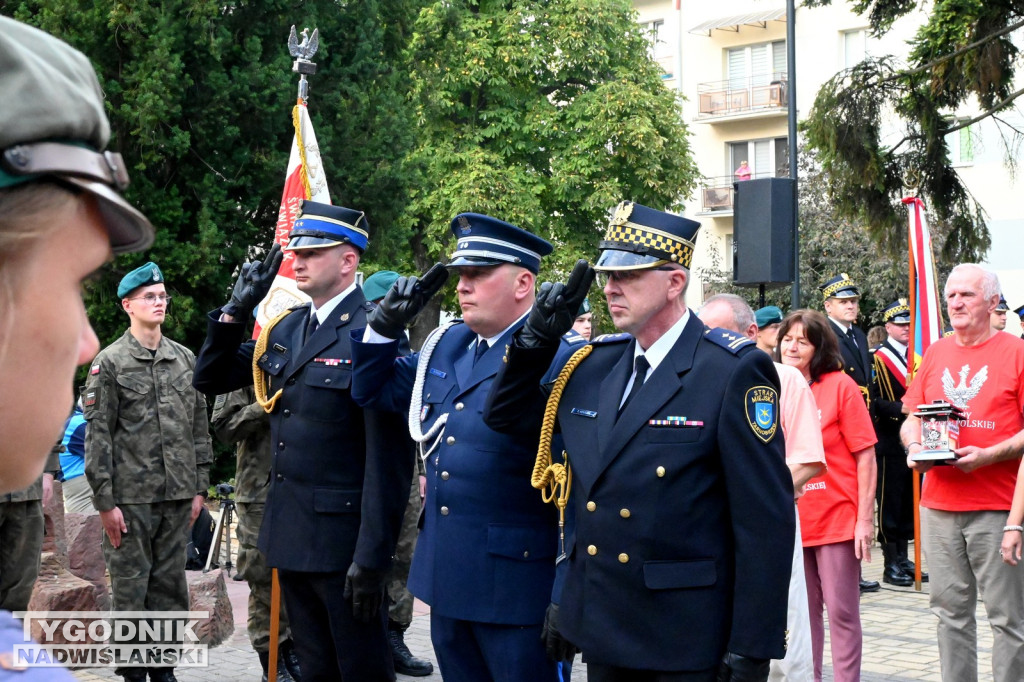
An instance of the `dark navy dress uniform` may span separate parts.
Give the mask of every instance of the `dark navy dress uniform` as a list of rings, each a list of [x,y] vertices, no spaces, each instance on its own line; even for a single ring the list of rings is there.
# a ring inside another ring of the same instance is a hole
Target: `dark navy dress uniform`
[[[848,331],[829,317],[832,330],[836,334],[843,360],[843,370],[855,380],[867,400],[867,392],[871,379],[872,362],[866,335],[858,326],[852,325]],[[842,273],[828,281],[819,288],[822,292],[825,300],[832,298],[860,298],[860,291],[846,273]]]
[[[584,662],[617,680],[658,678],[667,680],[714,679],[725,651],[760,659],[784,657],[788,586],[795,529],[791,477],[784,461],[784,442],[778,423],[778,377],[770,358],[745,337],[723,330],[709,330],[690,312],[677,340],[619,415],[620,403],[632,378],[636,341],[626,334],[598,337],[568,380],[557,409],[557,422],[572,471],[570,503],[575,519],[566,543],[566,560],[559,565],[559,623],[560,633],[583,651]],[[538,390],[553,351],[547,348],[525,349],[513,343],[484,415],[490,426],[525,437],[538,428]],[[649,236],[634,204],[632,217],[627,210],[634,246]],[[615,257],[624,268],[643,261],[622,250]],[[660,247],[649,258],[656,265],[668,258]],[[562,351],[553,366],[559,368],[576,348]],[[615,234],[608,234],[601,248],[616,248]],[[658,231],[662,236],[676,225],[671,222]]]
[[[407,501],[414,462],[404,441],[404,415],[360,408],[351,398],[352,358],[349,331],[364,324],[369,305],[357,285],[336,307],[309,338],[305,339],[310,305],[297,306],[271,329],[265,352],[258,361],[269,382],[267,395],[282,392],[270,416],[273,448],[269,492],[258,543],[269,565],[278,569],[305,680],[395,680],[391,652],[386,636],[386,607],[382,606],[379,622],[367,624],[354,620],[350,601],[342,598],[346,571],[353,562],[367,568],[387,570],[391,563]],[[251,383],[255,341],[243,341],[245,324],[219,322],[220,309],[209,313],[207,337],[196,364],[195,386],[208,394],[222,394]]]
[[[539,437],[537,432],[525,436],[501,434],[489,429],[482,420],[483,406],[512,336],[524,324],[522,319],[514,323],[477,359],[478,336],[460,320],[446,330],[427,360],[422,353],[396,359],[396,343],[364,343],[362,331],[353,334],[354,379],[352,396],[361,404],[388,410],[411,410],[424,434],[444,415],[448,415],[440,439],[425,461],[427,484],[422,526],[408,581],[408,590],[431,607],[432,641],[445,682],[479,682],[483,680],[546,682],[557,680],[556,664],[547,658],[540,637],[545,610],[550,600],[558,542],[556,510],[545,503],[530,483]],[[450,267],[473,264],[459,261],[460,253],[473,250],[472,238],[487,236],[487,252],[494,254],[503,241],[518,239],[519,227],[514,234],[491,218],[471,217],[469,226],[452,221],[459,244]],[[414,379],[419,363],[427,363],[421,395],[413,396]]]

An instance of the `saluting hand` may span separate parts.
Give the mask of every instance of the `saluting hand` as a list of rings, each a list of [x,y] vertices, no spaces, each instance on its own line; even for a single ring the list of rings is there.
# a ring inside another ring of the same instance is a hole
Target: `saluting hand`
[[[223,314],[238,319],[247,320],[251,312],[266,296],[279,269],[283,258],[280,245],[275,241],[263,261],[257,260],[243,264],[231,295],[230,301],[221,308]]]
[[[563,334],[571,329],[581,305],[587,295],[595,277],[595,271],[586,260],[581,259],[577,261],[566,283],[543,283],[525,324],[518,336],[518,344],[525,348],[533,348],[555,345]]]
[[[367,315],[367,322],[371,329],[389,339],[396,339],[400,337],[408,324],[447,281],[449,273],[442,263],[437,263],[420,277],[399,277],[376,308]]]

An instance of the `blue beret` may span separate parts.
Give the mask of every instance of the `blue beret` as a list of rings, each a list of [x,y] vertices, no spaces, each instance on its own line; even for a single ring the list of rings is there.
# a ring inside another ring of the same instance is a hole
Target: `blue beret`
[[[602,251],[594,268],[599,271],[639,269],[655,267],[666,261],[677,263],[689,269],[692,259],[696,236],[701,224],[696,221],[624,200],[615,209],[604,238],[598,245]]]
[[[889,304],[885,309],[883,315],[883,319],[885,323],[902,324],[910,325],[910,309],[906,299],[902,298]]]
[[[781,309],[776,306],[766,306],[754,312],[756,326],[761,329],[772,324],[777,324],[782,322],[783,316]]]
[[[126,274],[121,280],[118,286],[117,293],[118,297],[122,299],[139,287],[151,285],[165,282],[164,277],[159,267],[154,262],[149,262]]]
[[[383,298],[400,276],[397,272],[383,270],[385,271],[379,271],[368,277],[363,283],[362,288],[365,298],[369,301],[374,301]]]
[[[300,212],[296,218],[285,250],[293,250],[332,247],[342,243],[348,243],[363,252],[368,244],[368,224],[363,212],[343,207],[304,200],[300,204]]]
[[[860,294],[859,290],[854,283],[846,273],[842,273],[838,276],[834,277],[819,287],[819,289],[823,294],[823,298],[826,300],[830,298],[859,298]]]
[[[551,253],[554,247],[545,240],[514,225],[489,216],[473,213],[462,213],[451,221],[451,230],[456,238],[456,249],[446,267],[499,265],[505,263],[521,266],[536,274],[539,269],[541,258]]]

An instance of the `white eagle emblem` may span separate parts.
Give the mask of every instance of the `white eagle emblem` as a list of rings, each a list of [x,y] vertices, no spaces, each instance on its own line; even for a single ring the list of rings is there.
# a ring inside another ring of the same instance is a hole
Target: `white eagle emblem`
[[[970,369],[969,365],[964,365],[958,373],[959,385],[954,385],[954,381],[948,368],[944,369],[941,379],[945,395],[948,401],[960,409],[966,409],[968,402],[974,398],[979,393],[987,378],[987,365],[982,367],[967,384],[967,379]]]

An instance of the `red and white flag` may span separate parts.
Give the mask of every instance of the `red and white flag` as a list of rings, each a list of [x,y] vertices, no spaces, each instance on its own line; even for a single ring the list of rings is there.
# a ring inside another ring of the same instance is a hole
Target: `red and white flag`
[[[908,371],[911,378],[919,366],[926,350],[934,342],[942,338],[942,320],[931,240],[926,218],[923,200],[915,197],[902,199],[909,209],[909,257],[910,283],[911,335],[909,346],[912,350],[912,362],[908,362]]]
[[[282,247],[288,244],[288,236],[298,214],[301,200],[307,199],[327,204],[331,203],[328,186],[314,130],[305,105],[300,101],[294,108],[292,116],[295,133],[291,150],[275,233],[275,239]],[[298,290],[294,278],[293,253],[284,251],[284,257],[278,274],[267,296],[257,307],[254,339],[264,324],[289,308],[309,300],[308,296]]]

